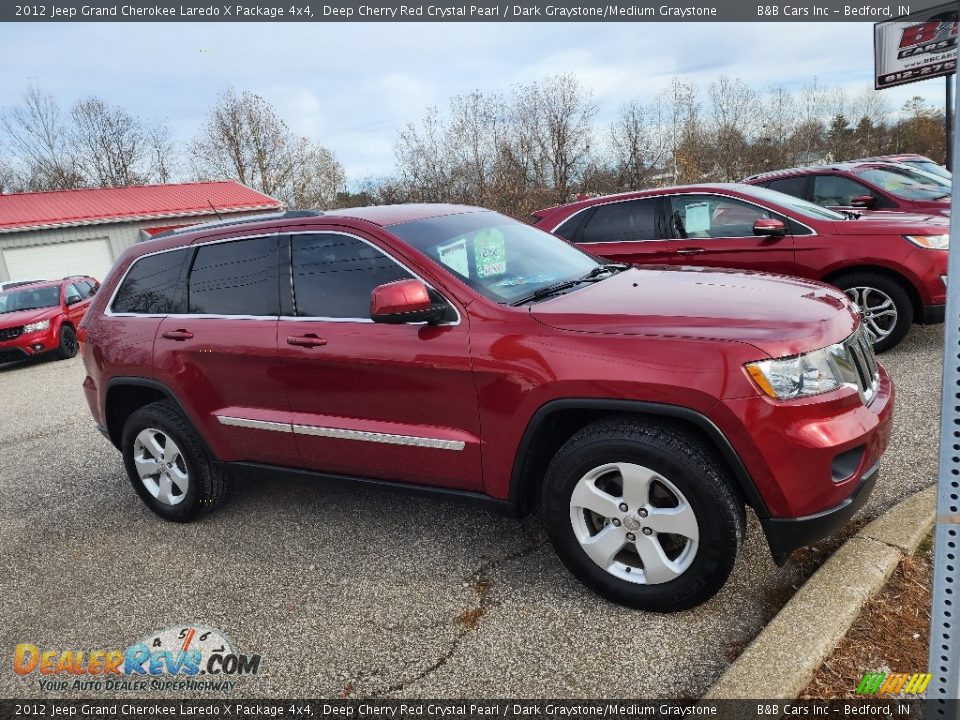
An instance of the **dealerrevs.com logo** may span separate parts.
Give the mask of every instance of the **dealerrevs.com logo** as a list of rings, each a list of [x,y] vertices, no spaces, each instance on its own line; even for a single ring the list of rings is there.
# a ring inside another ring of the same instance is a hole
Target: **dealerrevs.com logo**
[[[238,653],[228,638],[218,630],[204,626],[183,624],[160,630],[125,648],[106,648],[87,650],[66,650],[45,648],[32,643],[19,643],[13,650],[13,671],[20,676],[36,676],[40,690],[60,692],[78,690],[101,691],[233,691],[241,678],[261,673],[262,655]]]

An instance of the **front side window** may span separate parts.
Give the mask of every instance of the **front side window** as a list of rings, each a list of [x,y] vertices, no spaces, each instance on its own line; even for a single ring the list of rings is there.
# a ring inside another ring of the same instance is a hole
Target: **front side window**
[[[834,175],[818,175],[814,178],[813,189],[813,202],[820,205],[829,206],[851,206],[854,197],[874,194],[867,186],[842,176]]]
[[[669,197],[670,221],[674,237],[683,239],[694,238],[713,238],[754,237],[753,227],[756,220],[775,217],[782,219],[764,208],[727,197],[722,196],[689,194]]]
[[[389,231],[483,295],[499,303],[514,302],[555,284],[582,278],[601,266],[595,259],[569,243],[539,229],[493,212],[485,211],[443,216],[388,226]]]
[[[83,295],[76,284],[71,283],[66,286],[64,294],[64,299],[67,304],[73,304],[83,299]]]
[[[33,289],[15,290],[3,292],[0,296],[0,314],[26,310],[54,307],[60,305],[60,290],[58,286]]]
[[[188,307],[191,314],[266,316],[278,315],[277,254],[277,236],[270,236],[209,244],[198,247],[190,274],[188,288]]]
[[[180,313],[184,311],[182,287],[180,283],[180,273],[189,250],[180,249],[148,256],[138,259],[129,270],[117,292],[111,308],[114,313],[162,315]]]
[[[333,232],[291,236],[291,264],[297,316],[306,317],[346,319],[369,319],[372,290],[380,285],[413,277],[410,273],[377,248],[355,237]]]
[[[634,200],[598,205],[583,230],[581,242],[589,243],[614,242],[622,242],[657,239],[657,199],[638,199]]]

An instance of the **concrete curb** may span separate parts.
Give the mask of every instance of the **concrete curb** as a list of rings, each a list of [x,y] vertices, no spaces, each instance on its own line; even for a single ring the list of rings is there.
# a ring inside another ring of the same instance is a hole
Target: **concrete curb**
[[[809,683],[817,670],[845,635],[866,602],[882,588],[900,560],[914,553],[919,543],[933,527],[936,501],[936,485],[910,496],[864,527],[825,562],[704,695],[702,699],[795,699]]]

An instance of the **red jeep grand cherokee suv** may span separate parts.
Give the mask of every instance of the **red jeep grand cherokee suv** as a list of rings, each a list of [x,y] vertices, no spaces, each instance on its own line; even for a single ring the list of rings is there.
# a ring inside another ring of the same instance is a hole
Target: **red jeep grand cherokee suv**
[[[86,312],[100,284],[94,279],[83,275],[56,281],[41,281],[25,284],[0,293],[0,365],[24,360],[51,352],[59,359],[68,359],[76,356],[78,348],[76,328]]]
[[[572,241],[595,254],[620,262],[728,267],[778,273],[824,281],[845,290],[863,311],[865,327],[878,353],[899,344],[913,323],[942,323],[944,318],[949,229],[946,219],[901,214],[888,216],[841,214],[780,192],[742,184],[709,184],[624,193],[616,196],[596,197],[533,213],[537,226]]]
[[[274,474],[395,487],[474,503],[517,515],[540,503],[555,550],[574,574],[598,593],[621,604],[663,611],[690,607],[716,594],[733,567],[745,530],[745,503],[758,514],[775,558],[782,562],[794,548],[835,531],[861,506],[873,487],[891,429],[894,390],[888,376],[875,360],[858,315],[844,293],[819,283],[725,270],[643,269],[603,264],[559,238],[493,212],[462,206],[414,205],[296,213],[190,228],[131,247],[117,262],[81,327],[84,387],[96,424],[121,452],[133,487],[154,513],[182,522],[220,503],[233,473]]]

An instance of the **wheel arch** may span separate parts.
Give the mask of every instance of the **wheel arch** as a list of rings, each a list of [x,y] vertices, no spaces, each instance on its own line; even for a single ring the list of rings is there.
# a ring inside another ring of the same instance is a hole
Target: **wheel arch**
[[[711,446],[730,469],[742,496],[760,518],[769,517],[769,512],[749,472],[730,442],[719,428],[706,415],[687,407],[653,402],[615,399],[585,399],[556,399],[540,407],[528,423],[516,452],[510,479],[509,500],[520,515],[530,511],[536,503],[537,492],[548,464],[559,448],[578,430],[599,419],[618,415],[634,418],[668,418],[684,426]]]
[[[191,420],[184,406],[170,389],[159,381],[139,377],[117,376],[108,381],[104,399],[104,420],[109,438],[114,446],[120,449],[124,424],[133,412],[151,403],[166,400],[170,400],[193,427],[207,451],[214,457],[209,445]]]
[[[898,271],[882,265],[868,264],[846,266],[832,270],[821,278],[822,282],[833,284],[842,277],[860,273],[874,273],[884,276],[900,285],[906,292],[910,300],[913,311],[914,322],[923,315],[923,303],[915,282],[904,274]]]

